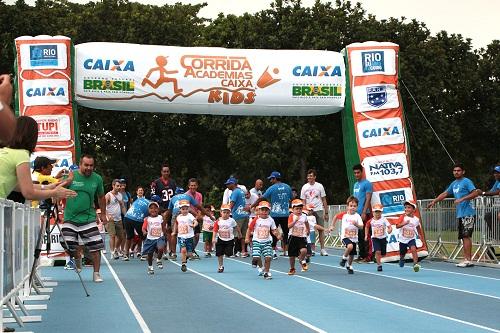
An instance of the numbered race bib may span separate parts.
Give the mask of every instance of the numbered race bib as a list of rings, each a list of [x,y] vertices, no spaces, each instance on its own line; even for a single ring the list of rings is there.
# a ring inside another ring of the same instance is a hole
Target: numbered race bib
[[[292,235],[296,237],[304,237],[304,233],[305,227],[303,226],[294,226],[292,230]]]
[[[207,231],[208,232],[210,231],[211,223],[210,223],[206,221],[203,222],[203,228],[202,226],[203,231]]]
[[[162,229],[160,228],[152,228],[150,231],[150,235],[154,237],[161,237],[162,235]]]
[[[345,232],[345,237],[348,238],[357,238],[358,236],[358,230],[356,229],[346,229]]]
[[[181,234],[188,234],[189,230],[189,226],[186,224],[179,224],[178,227],[178,233]]]
[[[228,229],[219,229],[219,236],[220,238],[229,239],[230,237],[230,230]]]
[[[376,226],[372,228],[373,232],[373,236],[377,238],[383,237],[385,235],[385,231],[384,226]]]
[[[414,238],[415,234],[413,229],[407,228],[403,228],[403,237],[408,238]]]
[[[257,230],[257,238],[260,239],[268,239],[270,234],[269,228],[265,227],[259,227]]]

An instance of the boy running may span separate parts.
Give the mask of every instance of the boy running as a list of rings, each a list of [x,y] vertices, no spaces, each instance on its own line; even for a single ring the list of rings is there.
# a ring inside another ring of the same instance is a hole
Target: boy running
[[[301,199],[296,199],[292,201],[292,212],[289,216],[288,221],[289,236],[288,249],[290,268],[288,275],[294,275],[296,272],[295,267],[295,259],[298,257],[302,267],[303,272],[308,270],[308,265],[305,259],[307,252],[307,238],[310,229],[307,217],[308,216],[301,211],[304,205]]]
[[[375,253],[377,264],[377,271],[382,271],[381,257],[386,254],[387,240],[387,235],[392,232],[392,227],[390,223],[386,218],[382,216],[383,208],[382,204],[375,204],[372,208],[373,213],[374,217],[368,221],[365,230],[365,241],[368,241],[370,227],[371,225],[371,236],[373,251]]]
[[[269,202],[265,201],[260,201],[257,207],[259,215],[252,220],[246,232],[245,243],[249,244],[251,235],[253,232],[252,243],[252,265],[254,268],[258,266],[259,276],[263,275],[264,279],[268,280],[272,279],[270,271],[270,265],[273,253],[272,244],[272,238],[270,234],[272,233],[280,240],[281,237],[277,231],[276,225],[273,218],[269,217],[270,209],[271,207]],[[261,257],[265,257],[264,269],[262,269],[262,261]]]
[[[416,244],[416,240],[418,233],[417,229],[420,224],[418,217],[414,216],[414,213],[417,207],[414,201],[409,200],[404,203],[405,213],[398,219],[396,227],[398,229],[400,229],[399,234],[399,239],[400,255],[399,266],[404,267],[405,260],[405,256],[409,247],[412,256],[413,262],[413,268],[415,272],[419,272],[420,266],[418,263],[418,258]]]
[[[149,275],[154,274],[153,262],[153,253],[157,250],[157,265],[159,269],[163,269],[162,257],[165,246],[166,245],[164,236],[166,235],[166,226],[161,215],[159,215],[160,208],[158,203],[153,201],[148,206],[149,216],[145,218],[142,227],[142,232],[146,237],[146,238],[143,244],[143,254],[147,254],[148,267],[147,272]]]
[[[310,257],[315,255],[316,245],[315,246],[316,237],[315,239],[316,231],[329,232],[329,230],[318,224],[316,218],[314,214],[314,205],[308,203],[303,209],[303,213],[307,214],[307,218],[309,225],[309,234],[307,237],[307,250],[306,263],[310,263]]]
[[[223,261],[223,257],[225,254],[228,258],[233,254],[234,242],[234,228],[238,229],[237,223],[234,219],[230,217],[231,211],[231,206],[228,204],[223,204],[220,209],[221,217],[215,222],[213,230],[213,234],[212,243],[215,244],[216,251],[216,255],[218,258],[218,273],[222,273],[224,270]]]
[[[187,256],[191,257],[192,256],[194,240],[194,229],[198,224],[198,222],[194,216],[190,212],[189,214],[190,201],[186,200],[180,200],[179,203],[180,212],[177,216],[173,228],[172,235],[175,236],[177,235],[177,242],[179,246],[181,253],[181,271],[186,273],[187,269],[186,262],[187,264]]]
[[[358,199],[351,195],[347,200],[347,212],[340,213],[335,216],[331,228],[332,231],[337,220],[341,220],[341,232],[342,242],[346,248],[344,253],[340,262],[340,266],[345,267],[349,274],[355,274],[352,265],[354,257],[357,253],[356,246],[358,242],[358,229],[363,228],[363,222],[360,215],[357,213],[358,203]],[[348,265],[346,266],[346,261]]]

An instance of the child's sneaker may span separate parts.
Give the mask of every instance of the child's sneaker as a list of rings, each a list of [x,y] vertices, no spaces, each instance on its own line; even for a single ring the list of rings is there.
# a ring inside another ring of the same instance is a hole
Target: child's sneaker
[[[288,271],[288,275],[295,275],[296,273],[296,269],[294,268],[290,268],[289,273]]]
[[[206,252],[204,257],[206,258],[210,258],[211,257],[211,253],[207,252],[207,254]]]
[[[73,259],[70,259],[64,267],[65,270],[74,270],[75,268],[75,263]]]
[[[273,260],[278,259],[278,257],[276,251],[277,250],[273,250],[273,259],[272,257]]]
[[[192,259],[195,260],[199,260],[200,258],[198,254],[197,255],[196,251],[193,251],[192,255]]]
[[[308,270],[308,265],[305,260],[301,263],[302,268],[301,271],[304,272]]]
[[[136,258],[142,258],[142,255],[139,251],[136,255]]]
[[[305,259],[306,263],[310,263],[310,258],[308,257]]]
[[[328,254],[326,250],[325,249],[321,249],[320,254],[322,256],[328,256]]]
[[[176,261],[177,257],[178,256],[174,253],[169,253],[168,259],[175,261]]]
[[[184,272],[188,271],[187,270],[187,267],[185,263],[182,263],[181,267],[181,271]]]
[[[378,266],[377,269],[377,271],[381,272],[382,270],[383,272],[382,266]]]
[[[259,267],[258,270],[258,276],[260,276],[264,275],[264,273],[263,269]]]
[[[341,267],[345,267],[347,260],[347,259],[342,258],[339,264],[340,264]]]
[[[163,262],[161,260],[157,260],[157,266],[159,269],[163,269]]]
[[[99,272],[94,272],[93,275],[93,280],[95,283],[99,283],[103,282],[103,280]]]
[[[265,272],[263,276],[264,276],[264,279],[268,280],[272,279],[272,274],[269,272]]]
[[[246,258],[249,257],[249,253],[247,252],[243,252],[241,256],[242,258]]]
[[[404,259],[400,259],[399,262],[399,267],[404,267],[405,264]]]
[[[140,258],[141,261],[146,261],[147,259],[147,255],[145,254],[143,254]]]
[[[354,269],[353,271],[352,267],[348,267],[350,266],[346,267],[346,268],[348,272],[348,274],[354,274]]]
[[[420,266],[417,262],[416,264],[414,264],[413,268],[414,272],[418,272],[420,270]]]
[[[149,266],[147,270],[147,274],[149,275],[153,275],[154,274],[154,270],[153,266]]]
[[[130,260],[128,255],[124,255],[122,258],[122,261],[129,261]]]
[[[111,255],[114,260],[118,260],[119,259],[119,255],[117,251],[113,251]]]
[[[218,269],[218,273],[223,273],[224,271],[224,266],[220,266]]]

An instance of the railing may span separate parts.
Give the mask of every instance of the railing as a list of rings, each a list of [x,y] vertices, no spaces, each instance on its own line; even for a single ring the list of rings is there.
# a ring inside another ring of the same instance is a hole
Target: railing
[[[450,198],[437,203],[434,208],[428,209],[427,205],[433,200],[429,199],[417,200],[429,253],[429,258],[449,260],[459,260],[463,247],[462,243],[458,238],[456,212],[456,208],[454,203],[454,199]],[[472,200],[472,204],[476,211],[476,219],[474,231],[472,236],[473,250],[473,260],[477,262],[499,263],[495,254],[495,248],[500,251],[500,197],[478,197]],[[325,245],[329,247],[342,247],[340,232],[341,223],[337,223],[334,230],[325,236]],[[346,205],[329,205],[329,215],[331,220],[338,213],[347,210]],[[319,240],[317,237],[316,241],[319,246]]]
[[[2,252],[0,256],[0,290],[2,303],[2,310],[0,313],[0,327],[9,322],[17,322],[20,326],[24,326],[24,322],[40,321],[42,316],[29,316],[28,311],[29,306],[23,305],[23,300],[28,298],[32,289],[29,283],[30,272],[33,266],[35,259],[33,254],[40,231],[41,215],[39,209],[33,209],[26,205],[19,204],[9,200],[0,199],[0,241]],[[7,308],[11,315],[4,317],[3,307]],[[23,315],[17,314],[20,310]],[[37,280],[41,278],[36,276]]]

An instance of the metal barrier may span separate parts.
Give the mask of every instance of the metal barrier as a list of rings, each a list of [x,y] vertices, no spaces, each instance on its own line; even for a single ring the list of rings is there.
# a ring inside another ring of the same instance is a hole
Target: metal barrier
[[[29,297],[31,292],[29,277],[35,259],[33,255],[37,239],[40,232],[41,215],[40,210],[31,208],[27,205],[19,204],[9,200],[0,199],[0,241],[2,252],[0,256],[0,287],[2,310],[0,314],[0,328],[4,323],[15,322],[22,326],[27,322],[41,321],[41,316],[30,316],[28,312],[30,306],[24,305],[23,301]],[[10,312],[11,316],[4,316],[4,307]],[[37,281],[41,280],[39,276],[36,276]],[[22,316],[17,312],[22,311]],[[44,308],[39,306],[36,309]]]

